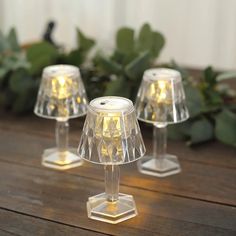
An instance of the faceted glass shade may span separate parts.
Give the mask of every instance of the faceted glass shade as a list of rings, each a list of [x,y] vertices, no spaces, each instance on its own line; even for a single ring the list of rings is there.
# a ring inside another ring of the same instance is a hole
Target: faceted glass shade
[[[185,95],[183,87],[180,72],[170,69],[158,68],[160,69],[149,69],[144,72],[143,80],[140,87],[137,97],[135,107],[136,107],[138,119],[151,123],[174,123],[181,122],[187,119],[189,116],[185,101]]]
[[[88,111],[81,138],[78,150],[78,153],[80,157],[91,162],[109,165],[115,165],[122,164],[134,161],[138,159],[144,155],[145,149],[133,105],[131,101],[127,99],[119,97],[114,97],[103,97],[92,100],[88,107]]]
[[[83,83],[81,79],[79,70],[77,67],[69,65],[55,65],[47,67],[43,70],[43,74],[41,84],[39,89],[38,96],[34,111],[36,115],[47,118],[61,119],[78,117],[86,114],[87,98]]]

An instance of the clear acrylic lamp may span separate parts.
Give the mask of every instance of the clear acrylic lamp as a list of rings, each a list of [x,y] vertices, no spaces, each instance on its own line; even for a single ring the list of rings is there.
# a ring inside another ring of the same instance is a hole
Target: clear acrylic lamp
[[[105,166],[105,192],[89,198],[87,203],[88,217],[94,219],[110,223],[115,224],[133,217],[137,215],[137,211],[133,196],[119,193],[119,164],[126,164],[135,161],[143,156],[145,152],[145,148],[140,131],[132,101],[121,97],[109,97],[103,97],[92,100],[90,103],[79,146],[78,153],[80,157],[90,162],[97,164],[101,164]]]
[[[167,125],[185,121],[189,116],[188,110],[185,103],[185,96],[181,76],[179,72],[171,69],[160,68],[158,69],[150,69],[145,71],[143,78],[137,97],[135,105],[138,119],[145,122],[153,124],[153,156],[146,156],[139,161],[138,164],[139,171],[142,173],[159,177],[163,177],[178,173],[182,170],[181,169],[177,157],[166,153],[167,141]]]
[[[68,138],[69,126],[68,119],[85,115],[87,110],[87,98],[83,83],[80,77],[80,73],[77,67],[69,65],[55,65],[47,67],[43,70],[43,74],[34,111],[36,115],[44,118],[55,119],[57,120],[55,134],[57,147],[45,150],[42,157],[42,163],[44,166],[56,169],[63,170],[78,166],[82,164],[82,161],[76,153],[76,148],[68,148]]]

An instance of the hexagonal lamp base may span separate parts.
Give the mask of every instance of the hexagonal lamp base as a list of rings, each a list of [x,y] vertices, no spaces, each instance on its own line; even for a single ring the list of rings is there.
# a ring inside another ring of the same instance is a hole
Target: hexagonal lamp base
[[[103,193],[89,198],[87,204],[88,217],[92,219],[101,221],[114,224],[124,221],[133,217],[137,215],[137,211],[135,203],[133,197],[130,195],[123,194],[119,193],[119,197],[117,201],[113,202],[111,202],[107,201],[107,198],[105,193]]]
[[[164,177],[179,173],[180,171],[181,173],[181,168],[177,157],[173,155],[168,154],[167,153],[163,159],[157,159],[151,156],[147,156],[143,158],[141,158],[138,162],[138,168],[141,173],[158,177]]]
[[[52,149],[48,149],[44,150],[42,157],[42,165],[46,167],[55,169],[60,170],[64,170],[72,168],[77,167],[83,164],[83,160],[76,155],[76,149],[74,148],[68,148],[68,150],[64,152],[59,152],[57,148],[50,148]]]

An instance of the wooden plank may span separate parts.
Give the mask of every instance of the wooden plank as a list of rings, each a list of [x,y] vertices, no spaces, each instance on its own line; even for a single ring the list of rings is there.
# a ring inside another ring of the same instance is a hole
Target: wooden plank
[[[1,178],[0,187],[0,207],[57,222],[113,235],[190,235],[209,235],[235,235],[236,231],[236,208],[205,202],[168,195],[129,187],[121,186],[121,192],[134,195],[139,212],[138,216],[134,218],[116,225],[112,225],[91,220],[87,218],[86,209],[86,202],[88,197],[99,193],[103,191],[104,185],[102,182],[89,179],[77,176],[68,175],[63,172],[54,171],[46,169],[39,169],[20,165],[1,162],[0,167]]]
[[[206,165],[199,163],[191,162],[182,160],[181,164],[183,169],[181,174],[176,175],[166,178],[161,179],[141,174],[137,170],[136,163],[122,166],[121,170],[122,172],[121,184],[125,185],[158,192],[197,199],[205,200],[218,203],[236,206],[236,197],[236,173],[234,169],[220,167],[216,166]],[[54,139],[40,136],[40,137],[7,131],[1,131],[0,140],[0,159],[10,162],[15,163],[33,166],[39,168],[45,168],[41,166],[41,154],[44,148],[51,147],[54,143]],[[67,171],[67,173],[86,177],[90,178],[103,180],[103,170],[101,166],[85,163],[84,166]]]
[[[168,141],[168,151],[178,156],[182,160],[187,160],[193,162],[219,166],[231,168],[236,168],[236,149],[218,142],[211,142],[192,148],[187,147],[184,142],[180,141]],[[0,127],[1,130],[11,130],[15,132],[21,132],[43,136],[54,138],[54,131],[55,121],[39,118],[35,116],[18,117],[16,116],[3,115],[1,118]],[[78,142],[83,124],[84,118],[70,120],[71,127],[70,134],[70,142],[73,144],[78,145]],[[147,148],[147,152],[152,153],[152,127],[141,124],[142,132],[145,139],[145,143]]]
[[[99,232],[91,231],[87,230],[76,227],[50,221],[41,219],[11,211],[0,209],[0,236],[5,234],[1,232],[6,232],[6,235],[22,235],[26,236],[39,235],[54,235],[58,236],[71,235],[96,236],[103,236],[108,234],[97,233]]]
[[[3,230],[0,229],[0,235],[3,236],[19,236],[16,234],[14,234],[7,231]]]

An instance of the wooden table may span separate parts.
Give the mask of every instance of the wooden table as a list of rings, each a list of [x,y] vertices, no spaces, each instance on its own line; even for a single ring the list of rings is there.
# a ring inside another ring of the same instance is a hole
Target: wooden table
[[[26,117],[1,116],[0,125],[0,235],[82,235],[144,235],[197,235],[201,236],[210,235],[214,236],[221,235],[236,235],[236,149],[214,142],[191,149],[181,142],[169,142],[169,152],[178,155],[183,169],[181,173],[173,176],[162,179],[140,174],[137,170],[136,164],[125,165],[121,167],[121,192],[134,195],[139,213],[136,217],[116,225],[113,225],[92,220],[87,218],[86,203],[88,197],[104,191],[103,172],[102,166],[85,163],[83,166],[66,171],[58,171],[46,168],[40,165],[42,150],[54,146],[54,122],[32,116]],[[77,147],[83,122],[77,118],[71,122],[70,144]],[[148,152],[151,152],[151,130],[143,131]]]

